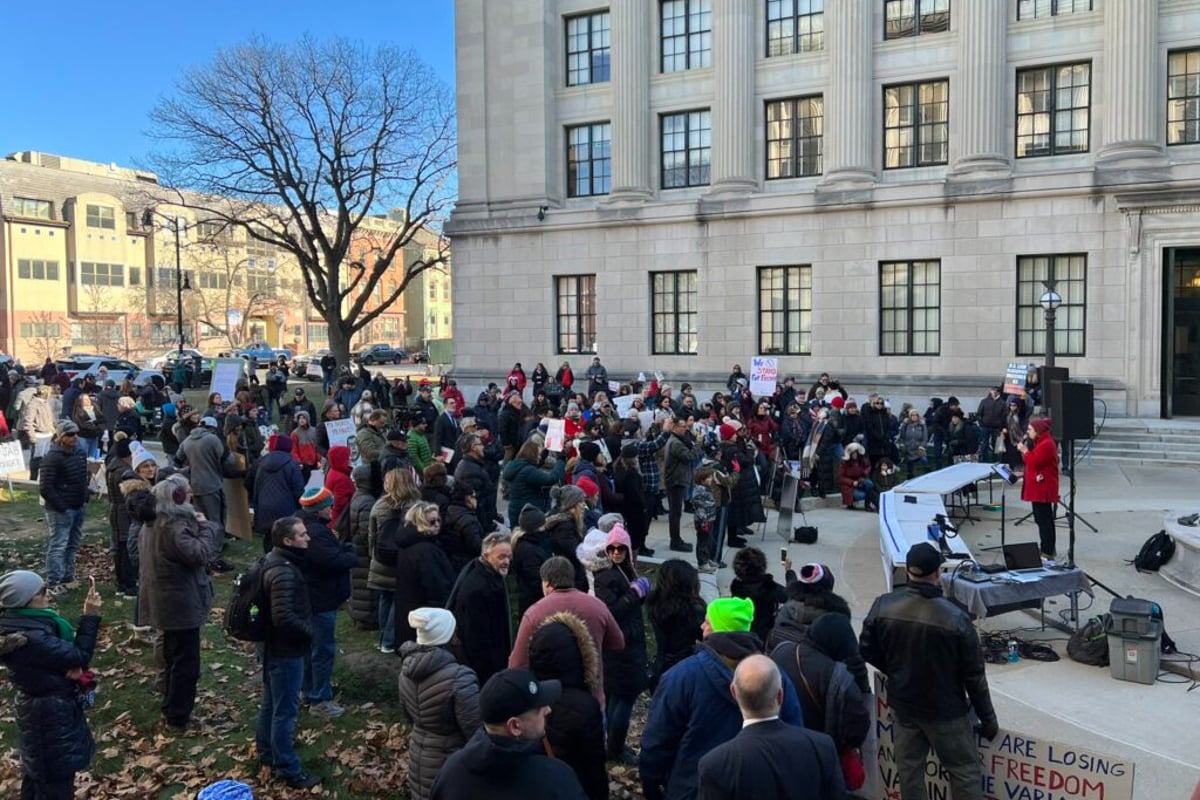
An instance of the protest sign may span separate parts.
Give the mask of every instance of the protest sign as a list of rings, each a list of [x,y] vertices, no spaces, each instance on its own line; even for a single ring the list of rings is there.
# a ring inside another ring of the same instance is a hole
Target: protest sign
[[[621,385],[619,381],[608,381],[607,386],[610,393],[614,396],[620,391],[620,387]]]
[[[0,442],[0,476],[23,472],[26,468],[20,443],[16,441]]]
[[[1088,750],[1066,743],[1052,741],[1012,731],[1002,730],[990,741],[975,735],[982,769],[982,792],[985,800],[1132,800],[1134,769],[1133,762]],[[875,672],[875,727],[878,739],[876,767],[873,774],[874,790],[866,796],[880,800],[901,800],[900,785],[896,765],[894,741],[894,721],[887,703],[886,680],[881,673]],[[930,800],[949,800],[951,795],[946,772],[931,751],[925,772],[926,788]]]
[[[1027,397],[1027,381],[1030,365],[1014,362],[1007,365],[1005,380],[1002,388],[1004,394],[1023,398]]]
[[[356,430],[352,419],[338,419],[325,422],[330,447],[337,445],[345,445],[351,449],[351,462],[356,465],[359,461]]]
[[[210,387],[210,391],[218,393],[226,403],[235,398],[237,382],[243,376],[243,362],[239,359],[216,359],[214,363]]]
[[[755,397],[772,395],[776,389],[778,374],[778,358],[753,357],[750,378],[750,391]]]
[[[635,399],[638,395],[632,395],[614,397],[613,404],[618,416],[623,419],[627,417]]]
[[[545,442],[545,449],[552,452],[562,452],[565,444],[565,420],[559,419],[549,419],[547,422],[547,428]]]

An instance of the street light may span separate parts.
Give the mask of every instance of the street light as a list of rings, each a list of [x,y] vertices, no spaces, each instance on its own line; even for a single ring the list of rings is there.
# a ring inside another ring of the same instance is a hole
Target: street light
[[[1062,298],[1055,290],[1056,281],[1052,280],[1041,281],[1047,290],[1040,296],[1040,303],[1044,311],[1046,336],[1045,359],[1045,366],[1051,367],[1055,366],[1055,333],[1056,312],[1062,303]]]
[[[175,276],[177,307],[177,363],[182,365],[184,336],[183,331],[182,295],[184,289],[191,289],[190,284],[181,268],[181,226],[185,232],[188,224],[185,219],[177,215],[167,216],[153,209],[146,209],[142,219],[145,226],[150,227],[156,215],[162,218],[171,220],[174,232],[175,256]]]

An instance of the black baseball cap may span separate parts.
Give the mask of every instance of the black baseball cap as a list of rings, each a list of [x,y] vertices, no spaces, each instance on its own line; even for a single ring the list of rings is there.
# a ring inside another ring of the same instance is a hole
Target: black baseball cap
[[[525,669],[506,669],[492,675],[480,691],[479,703],[482,720],[485,724],[501,725],[509,719],[534,709],[552,705],[561,698],[561,683],[557,680],[539,681],[533,672]]]
[[[407,433],[403,430],[399,428],[392,428],[387,431],[386,438],[387,441],[407,441]]]
[[[906,570],[913,575],[919,577],[926,577],[937,571],[944,562],[944,558],[939,550],[927,542],[923,542],[912,546],[906,554],[905,562]]]

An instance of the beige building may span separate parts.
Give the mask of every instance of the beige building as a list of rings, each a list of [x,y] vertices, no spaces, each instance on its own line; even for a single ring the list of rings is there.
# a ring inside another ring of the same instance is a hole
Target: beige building
[[[783,374],[833,373],[858,391],[877,387],[917,397],[957,392],[980,395],[1014,362],[1041,362],[1047,344],[1040,298],[1049,277],[1061,297],[1055,342],[1058,364],[1094,385],[1112,413],[1153,417],[1200,413],[1200,3],[1195,0],[832,0],[791,3],[768,0],[456,0],[460,198],[448,230],[455,248],[456,372],[467,379],[494,378],[499,365],[571,359],[579,372],[595,351],[614,376],[658,368],[673,377],[718,386],[732,365],[760,354],[778,356]]]

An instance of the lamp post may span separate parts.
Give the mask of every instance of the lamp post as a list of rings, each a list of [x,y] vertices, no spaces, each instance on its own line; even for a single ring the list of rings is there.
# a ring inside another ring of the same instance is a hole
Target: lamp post
[[[1046,343],[1045,350],[1045,366],[1050,367],[1055,366],[1056,311],[1062,305],[1062,298],[1055,290],[1056,281],[1051,279],[1042,281],[1047,290],[1040,296],[1040,304],[1044,310]]]
[[[190,282],[186,281],[181,268],[181,228],[186,232],[187,224],[185,219],[176,215],[170,217],[152,208],[147,208],[143,214],[143,226],[151,227],[155,216],[171,220],[174,234],[175,258],[175,276],[177,308],[177,363],[182,364],[184,339],[183,328],[182,293],[184,289],[191,289]]]

